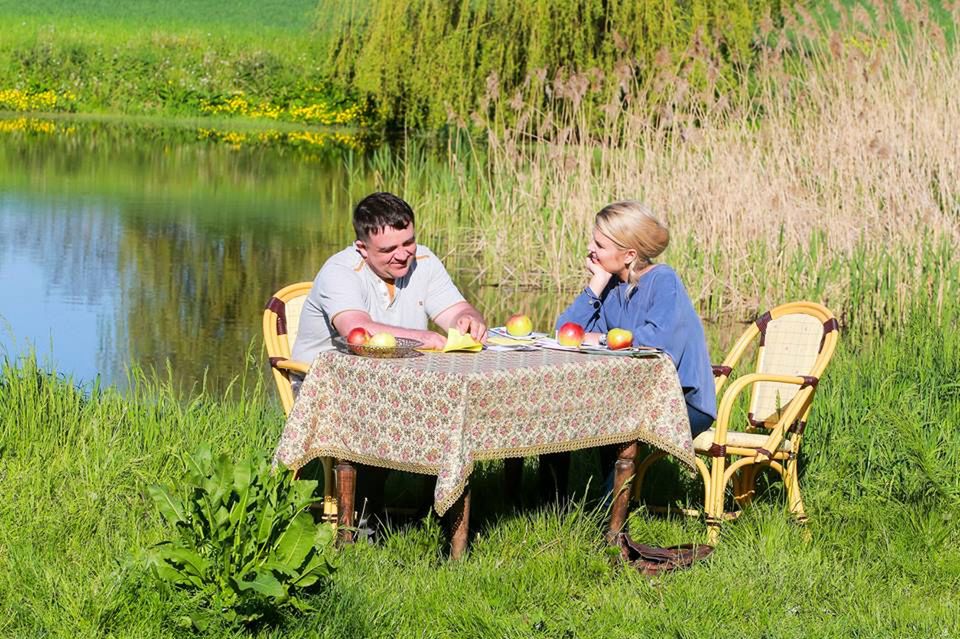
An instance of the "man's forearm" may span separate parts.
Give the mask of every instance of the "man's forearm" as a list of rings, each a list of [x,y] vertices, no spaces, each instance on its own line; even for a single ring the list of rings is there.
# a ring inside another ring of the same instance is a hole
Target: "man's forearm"
[[[345,336],[352,330],[356,328],[363,328],[369,333],[388,332],[397,337],[411,338],[421,342],[430,347],[435,347],[444,343],[444,338],[433,331],[406,328],[374,321],[367,313],[358,311],[347,311],[333,318],[332,323],[339,334]]]
[[[478,311],[468,302],[462,301],[446,309],[437,316],[434,320],[436,324],[445,330],[456,326],[459,319],[465,316],[470,317],[471,315],[482,322],[482,317]]]

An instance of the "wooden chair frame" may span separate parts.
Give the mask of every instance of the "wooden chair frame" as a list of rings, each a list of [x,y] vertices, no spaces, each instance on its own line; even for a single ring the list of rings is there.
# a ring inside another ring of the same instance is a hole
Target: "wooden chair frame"
[[[291,374],[307,375],[309,364],[292,360],[291,352],[299,324],[299,314],[303,301],[312,289],[312,282],[299,282],[285,287],[276,292],[267,303],[263,315],[263,335],[269,361],[285,415],[289,415],[294,402]],[[329,458],[321,458],[324,476],[323,520],[336,524],[337,520],[337,504],[333,468],[333,460]],[[288,316],[288,309],[296,313],[296,316]]]
[[[723,519],[735,518],[740,512],[725,512],[724,501],[727,484],[732,481],[735,502],[742,508],[749,504],[754,494],[757,474],[764,467],[772,468],[781,475],[787,491],[788,507],[798,522],[803,523],[806,517],[798,480],[797,458],[810,408],[819,381],[835,350],[838,337],[838,324],[832,313],[822,305],[811,302],[795,302],[779,306],[758,318],[739,338],[721,365],[714,366],[715,388],[720,399],[715,427],[696,438],[697,452],[707,457],[708,463],[697,456],[696,465],[704,485],[704,507],[708,529],[708,543],[716,543]],[[759,339],[757,362],[759,368],[764,361],[767,332],[770,322],[789,316],[814,317],[824,328],[816,358],[805,375],[787,375],[758,372],[742,375],[733,381],[721,396],[721,391],[744,354],[755,340]],[[753,391],[751,406],[756,405],[758,388],[765,383],[785,384],[795,393],[767,417],[755,417],[752,411],[747,416],[750,427],[746,433],[766,433],[766,437],[754,437],[752,442],[731,444],[731,435],[738,432],[730,428],[731,414],[736,401],[743,391],[749,388]],[[633,494],[638,500],[646,472],[657,461],[666,456],[664,451],[655,451],[637,465]],[[710,447],[705,446],[706,440],[710,440]]]

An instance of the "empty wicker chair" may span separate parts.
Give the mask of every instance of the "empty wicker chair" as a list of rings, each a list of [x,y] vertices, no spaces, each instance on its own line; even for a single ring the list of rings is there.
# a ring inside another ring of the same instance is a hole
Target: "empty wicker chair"
[[[298,332],[300,315],[305,300],[312,286],[312,282],[301,282],[281,288],[267,303],[263,317],[263,335],[271,367],[285,414],[289,414],[294,402],[291,375],[305,376],[309,369],[309,363],[299,362],[289,359]],[[323,519],[333,523],[337,522],[337,506],[332,468],[333,464],[331,458],[321,458],[324,474],[324,488]]]
[[[724,506],[726,485],[732,481],[735,500],[742,507],[749,503],[754,492],[757,473],[764,467],[771,467],[782,476],[787,493],[789,509],[800,523],[806,520],[798,479],[797,459],[804,429],[818,383],[835,350],[838,334],[838,324],[832,313],[822,305],[811,302],[797,302],[779,306],[757,319],[738,340],[722,365],[713,367],[719,403],[717,420],[714,427],[695,438],[694,447],[698,454],[707,457],[707,462],[698,457],[697,466],[705,487],[704,503],[710,543],[715,543],[723,519],[735,515],[726,512]],[[741,375],[732,381],[721,395],[721,391],[744,354],[755,340],[759,340],[755,372]],[[739,395],[747,388],[752,389],[746,423],[738,430],[732,422],[732,410]],[[637,467],[634,495],[639,496],[645,474],[652,464],[666,455],[658,451],[644,459]]]

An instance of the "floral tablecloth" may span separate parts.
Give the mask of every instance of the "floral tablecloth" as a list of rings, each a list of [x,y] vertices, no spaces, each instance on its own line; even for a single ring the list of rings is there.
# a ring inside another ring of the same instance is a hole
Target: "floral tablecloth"
[[[693,468],[694,455],[684,400],[674,365],[666,356],[640,358],[605,356],[547,350],[423,355],[400,359],[373,359],[337,352],[320,353],[306,377],[286,423],[274,460],[296,470],[314,458],[328,456],[381,467],[436,475],[435,508],[441,515],[461,496],[475,461],[558,452],[637,440],[662,448]]]

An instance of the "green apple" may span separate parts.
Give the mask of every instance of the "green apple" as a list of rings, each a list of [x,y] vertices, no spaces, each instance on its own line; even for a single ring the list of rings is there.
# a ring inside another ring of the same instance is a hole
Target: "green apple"
[[[371,337],[367,343],[368,346],[385,349],[391,348],[395,348],[397,343],[395,337],[391,334],[387,332],[378,332]]]
[[[527,315],[521,314],[513,314],[507,321],[505,326],[508,333],[513,336],[525,336],[530,334],[533,327],[531,319]]]

